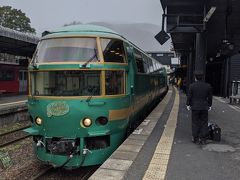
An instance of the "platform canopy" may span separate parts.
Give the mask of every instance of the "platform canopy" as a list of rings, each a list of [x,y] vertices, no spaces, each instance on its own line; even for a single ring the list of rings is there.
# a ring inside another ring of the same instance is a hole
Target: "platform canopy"
[[[28,34],[20,32],[1,26],[0,27],[0,53],[6,53],[19,56],[32,57],[33,54],[36,48],[39,38],[31,34]]]
[[[213,58],[222,55],[226,56],[230,56],[239,52],[240,50],[240,6],[240,0],[160,0],[164,9],[165,9],[167,21],[167,32],[171,35],[175,51],[180,54],[184,53],[188,53],[194,47],[195,41],[196,33],[200,33],[205,32],[207,40],[207,58]]]

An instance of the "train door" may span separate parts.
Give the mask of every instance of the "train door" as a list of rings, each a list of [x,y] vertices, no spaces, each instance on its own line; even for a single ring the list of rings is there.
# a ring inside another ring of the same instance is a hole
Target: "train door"
[[[27,70],[19,70],[19,93],[26,93],[27,91],[27,79],[28,75],[27,74]]]

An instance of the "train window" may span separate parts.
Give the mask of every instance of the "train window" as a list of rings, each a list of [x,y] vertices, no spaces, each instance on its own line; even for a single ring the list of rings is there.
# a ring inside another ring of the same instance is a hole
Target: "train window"
[[[153,72],[153,63],[151,58],[150,57],[148,62],[149,64],[149,72]]]
[[[0,81],[13,81],[15,76],[14,75],[14,71],[12,70],[7,70],[1,69],[0,74]]]
[[[39,63],[50,62],[83,62],[90,61],[94,62],[99,61],[97,47],[96,38],[57,38],[55,39],[50,39],[42,40],[39,44],[37,48],[37,52],[35,60]]]
[[[106,71],[106,95],[113,95],[124,94],[124,71]]]
[[[134,50],[134,55],[137,67],[137,72],[140,73],[145,73],[144,64],[143,58],[142,57],[142,53],[139,51],[135,49]]]
[[[32,72],[31,75],[31,87],[32,95],[41,96],[98,96],[101,94],[100,77],[101,71],[51,71],[47,72]]]
[[[157,69],[157,64],[156,60],[151,61],[153,62],[153,71],[155,72]]]
[[[144,71],[147,73],[149,73],[149,66],[148,61],[148,57],[144,55],[143,57]]]
[[[107,62],[123,63],[126,62],[126,57],[124,48],[123,43],[123,41],[115,39],[107,39],[101,38],[101,45],[103,53],[104,61]]]

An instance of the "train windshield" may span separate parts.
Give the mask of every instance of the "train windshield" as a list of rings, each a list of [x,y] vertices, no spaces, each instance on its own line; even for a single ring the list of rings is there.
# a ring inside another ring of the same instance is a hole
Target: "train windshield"
[[[124,48],[123,41],[115,39],[111,39],[101,38],[101,45],[103,52],[104,61],[107,62],[121,63],[125,63],[126,61],[126,57]]]
[[[37,63],[59,62],[84,62],[88,61],[95,62],[99,61],[96,39],[97,38],[58,38],[54,39],[46,39],[41,41],[38,46],[33,60]]]
[[[31,81],[31,95],[36,96],[98,96],[101,94],[100,77],[101,71],[49,71],[45,72],[32,72],[30,73]]]

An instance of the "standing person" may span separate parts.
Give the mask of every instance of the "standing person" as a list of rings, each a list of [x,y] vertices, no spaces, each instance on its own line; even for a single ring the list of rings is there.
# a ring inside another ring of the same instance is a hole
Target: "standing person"
[[[208,113],[211,109],[212,103],[212,89],[210,84],[204,82],[203,79],[203,73],[199,71],[200,72],[195,72],[195,82],[190,85],[187,97],[187,103],[186,101],[187,108],[188,110],[192,109],[192,130],[193,142],[195,143],[206,144],[206,138],[208,135]]]
[[[181,89],[182,79],[180,77],[177,82],[177,86],[179,90]]]

